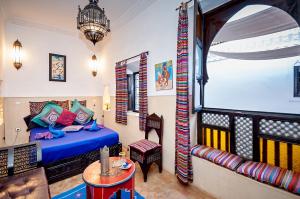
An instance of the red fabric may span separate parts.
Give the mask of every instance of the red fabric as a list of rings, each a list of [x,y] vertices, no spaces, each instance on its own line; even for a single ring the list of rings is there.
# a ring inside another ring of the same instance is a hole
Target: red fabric
[[[146,122],[146,118],[148,114],[148,105],[147,86],[147,53],[143,53],[140,55],[140,59],[139,78],[139,126],[140,130],[145,131]]]
[[[61,124],[65,126],[68,126],[72,125],[75,120],[75,119],[77,115],[74,113],[65,109],[64,109],[62,113],[56,121],[56,123]]]
[[[161,145],[157,143],[150,141],[146,139],[142,140],[141,140],[129,145],[129,146],[139,150],[140,151],[144,153],[153,149],[155,149],[159,147],[161,147]]]

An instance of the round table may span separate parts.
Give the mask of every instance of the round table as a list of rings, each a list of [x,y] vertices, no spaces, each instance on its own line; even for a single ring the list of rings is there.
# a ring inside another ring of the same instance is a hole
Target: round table
[[[128,163],[132,164],[131,168],[127,170],[120,170],[117,175],[109,176],[100,176],[100,170],[101,164],[97,161],[93,163],[86,168],[83,173],[83,179],[87,186],[86,187],[87,199],[108,199],[115,193],[117,193],[117,197],[120,197],[120,190],[125,189],[130,191],[131,199],[135,198],[134,197],[134,182],[135,168],[135,164],[129,159],[125,159]],[[118,160],[118,157],[110,157],[110,165],[114,161]]]

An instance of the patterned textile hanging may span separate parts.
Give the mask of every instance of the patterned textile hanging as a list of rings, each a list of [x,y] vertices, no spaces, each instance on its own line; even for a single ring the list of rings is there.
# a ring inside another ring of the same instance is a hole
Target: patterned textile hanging
[[[148,105],[147,86],[147,53],[142,53],[140,57],[139,77],[139,126],[140,130],[144,131],[145,129],[146,122],[146,118],[148,114]]]
[[[189,104],[188,77],[188,21],[187,4],[183,3],[179,11],[178,37],[177,46],[177,61],[176,98],[176,138],[175,142],[176,146],[175,159],[175,172],[178,179],[183,183],[187,184],[188,182],[193,180],[192,171],[192,167],[190,149],[190,137],[189,114]]]
[[[128,98],[127,83],[128,85],[127,78],[127,67],[126,62],[121,62],[117,63],[115,68],[116,82],[116,117],[115,119],[116,123],[127,125],[127,116],[128,102]]]

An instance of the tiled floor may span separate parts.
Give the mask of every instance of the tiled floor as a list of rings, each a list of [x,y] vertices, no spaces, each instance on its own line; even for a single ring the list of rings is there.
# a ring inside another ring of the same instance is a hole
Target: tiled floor
[[[148,174],[148,179],[147,183],[144,183],[142,173],[140,168],[137,164],[137,170],[135,178],[136,186],[136,191],[138,192],[147,199],[207,199],[214,199],[210,195],[202,191],[191,185],[187,186],[181,185],[177,180],[175,176],[164,170],[160,175],[158,169],[155,164],[152,166]],[[51,185],[50,186],[51,195],[54,196],[80,184],[83,182],[80,174],[71,178],[56,183]]]

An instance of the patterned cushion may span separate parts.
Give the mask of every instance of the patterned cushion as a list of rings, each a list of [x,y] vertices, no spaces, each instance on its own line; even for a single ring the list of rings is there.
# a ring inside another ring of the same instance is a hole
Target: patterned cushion
[[[151,150],[155,149],[159,147],[160,147],[162,146],[158,143],[156,143],[146,139],[142,140],[141,140],[129,145],[129,146],[134,148],[144,153]]]
[[[50,125],[55,124],[60,115],[53,107],[48,113],[44,115],[41,119],[42,120],[46,123]]]
[[[231,170],[235,170],[243,161],[244,160],[240,157],[236,155],[210,147],[201,145],[195,145],[191,150],[192,155],[205,159]]]
[[[42,111],[44,107],[47,103],[47,101],[43,101],[45,102],[29,102],[30,112],[31,115],[37,115]]]
[[[80,100],[82,101],[78,101],[82,106],[86,107],[87,101],[88,100]],[[73,107],[74,102],[78,100],[73,100],[75,101],[71,101],[71,107]]]
[[[79,109],[75,112],[76,116],[75,121],[80,124],[85,124],[89,122],[91,118],[91,115],[83,109],[81,108]]]
[[[250,161],[247,161],[238,168],[237,171],[239,173],[247,176],[257,180],[258,181],[270,184],[277,187],[280,187],[286,190],[300,195],[300,174],[295,172],[278,167],[269,165],[269,164]]]
[[[64,109],[62,113],[59,117],[56,122],[57,124],[61,124],[65,126],[69,126],[72,125],[75,120],[75,119],[77,115],[74,113],[72,113],[72,112],[65,109]]]
[[[61,101],[52,100],[52,102],[53,102],[60,106],[64,109],[70,110],[69,109],[69,100]]]
[[[244,160],[240,157],[236,155],[226,152],[223,151],[222,154],[221,154],[216,158],[214,162],[217,164],[222,166],[231,170],[236,170],[236,169],[243,161]]]
[[[56,104],[52,102],[48,102],[44,107],[42,111],[32,119],[32,123],[33,122],[43,127],[48,127],[49,125],[44,121],[41,119],[47,114],[48,114],[51,109],[55,109],[55,111],[56,111],[60,114],[62,113],[63,109],[59,106]]]
[[[89,122],[93,116],[94,114],[94,112],[80,104],[81,103],[77,100],[74,100],[73,103],[73,105],[70,111],[76,114],[77,115],[75,121],[80,124],[85,124]]]

